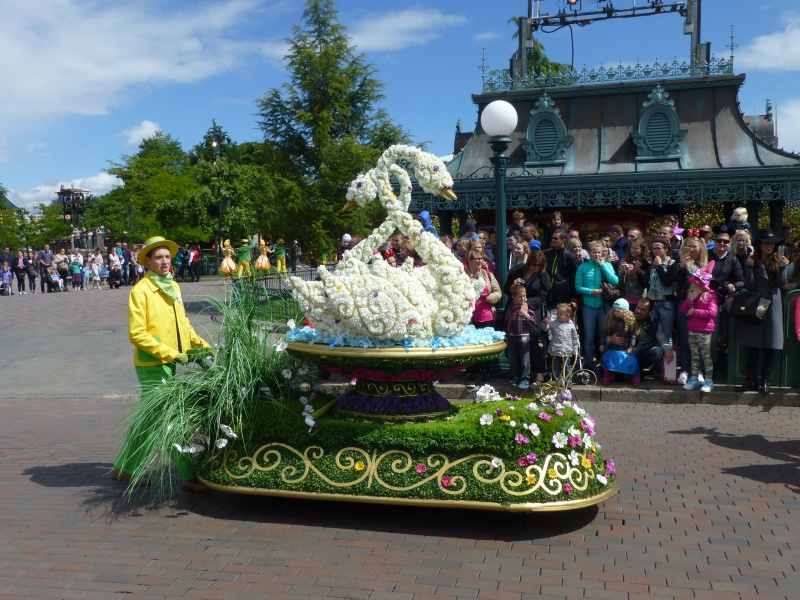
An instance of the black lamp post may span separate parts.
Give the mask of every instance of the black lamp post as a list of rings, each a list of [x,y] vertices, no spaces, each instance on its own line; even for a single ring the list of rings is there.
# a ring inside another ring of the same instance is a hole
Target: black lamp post
[[[496,212],[495,227],[496,234],[495,255],[495,276],[502,290],[506,282],[508,256],[506,238],[506,207],[505,184],[508,157],[504,154],[512,140],[511,135],[516,127],[518,119],[516,109],[508,102],[501,100],[496,100],[487,105],[483,110],[480,118],[481,126],[489,136],[489,142],[494,153],[490,160],[494,171],[495,187],[495,208]],[[505,296],[503,296],[498,306],[498,310],[503,311],[505,304]]]

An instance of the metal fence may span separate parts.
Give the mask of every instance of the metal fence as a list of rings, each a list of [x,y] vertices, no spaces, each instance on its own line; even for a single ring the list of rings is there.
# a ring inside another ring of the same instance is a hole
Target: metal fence
[[[261,276],[233,278],[226,299],[233,304],[256,306],[256,318],[261,321],[283,323],[292,318],[298,325],[302,325],[303,317],[302,310],[291,294],[291,286],[286,274],[269,274]],[[291,272],[290,275],[306,281],[313,281],[317,279],[317,270],[308,268]]]

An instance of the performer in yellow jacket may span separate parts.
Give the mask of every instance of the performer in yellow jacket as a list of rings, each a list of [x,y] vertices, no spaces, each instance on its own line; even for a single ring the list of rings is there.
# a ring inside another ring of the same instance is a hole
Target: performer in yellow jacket
[[[143,396],[154,386],[162,385],[162,380],[175,376],[176,363],[188,364],[190,349],[211,347],[193,329],[187,318],[178,285],[174,281],[170,272],[171,258],[177,254],[178,249],[175,243],[158,235],[147,240],[138,255],[137,263],[148,268],[146,273],[130,292],[128,312],[129,324],[129,338],[134,347],[134,364]],[[116,480],[129,482],[133,472],[148,460],[152,448],[146,443],[148,423],[136,422],[129,432],[128,437],[114,465],[111,477]],[[175,452],[172,456],[182,480],[183,489],[202,492],[207,487],[197,480],[191,457]]]

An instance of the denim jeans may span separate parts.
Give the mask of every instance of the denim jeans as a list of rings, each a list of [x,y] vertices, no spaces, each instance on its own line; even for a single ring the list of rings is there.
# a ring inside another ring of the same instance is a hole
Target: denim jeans
[[[671,300],[657,300],[653,302],[653,319],[657,326],[660,325],[663,333],[666,337],[669,344],[672,345],[672,337],[675,315],[675,303]]]
[[[659,346],[654,346],[644,350],[636,355],[639,363],[640,371],[652,367],[656,366],[660,367],[661,361],[665,351]]]
[[[679,339],[679,345],[678,343],[680,358],[679,364],[682,372],[687,372],[688,374],[691,370],[691,350],[689,344],[689,338],[687,326],[688,316],[679,311],[678,310],[677,320]]]
[[[583,345],[585,368],[591,368],[594,363],[594,345],[596,333],[600,341],[604,340],[604,323],[605,317],[610,310],[610,306],[593,307],[584,305],[582,312],[583,320]]]

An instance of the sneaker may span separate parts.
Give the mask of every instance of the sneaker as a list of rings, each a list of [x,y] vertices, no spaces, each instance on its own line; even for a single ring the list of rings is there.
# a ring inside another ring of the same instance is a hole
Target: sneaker
[[[467,377],[466,389],[469,391],[473,390],[476,388],[475,381],[475,377],[471,375]]]
[[[684,385],[687,383],[688,377],[688,373],[686,372],[682,372],[679,377],[677,383],[679,385]]]
[[[515,377],[511,379],[511,385],[515,387],[518,387],[520,382],[519,378]]]
[[[696,378],[689,377],[683,387],[686,390],[695,390],[699,389],[704,383]]]
[[[527,380],[521,380],[518,385],[519,388],[525,390],[525,389],[529,389],[530,385],[529,381]]]
[[[714,385],[712,381],[705,381],[700,389],[701,392],[706,393],[710,393],[714,390]]]

